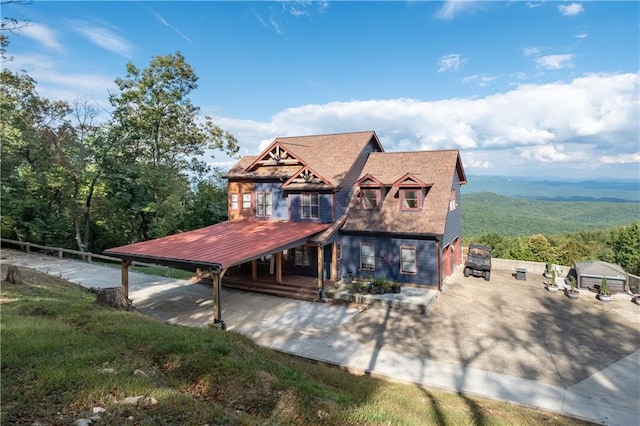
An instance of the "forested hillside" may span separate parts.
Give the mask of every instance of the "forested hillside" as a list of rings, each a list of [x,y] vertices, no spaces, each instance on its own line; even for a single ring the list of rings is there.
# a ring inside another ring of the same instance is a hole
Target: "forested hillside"
[[[580,201],[548,201],[509,197],[487,192],[462,195],[463,239],[468,240],[476,239],[486,234],[495,233],[504,237],[514,237],[541,234],[547,235],[564,234],[586,230],[605,229],[629,224],[640,219],[640,203],[634,202],[621,203]]]

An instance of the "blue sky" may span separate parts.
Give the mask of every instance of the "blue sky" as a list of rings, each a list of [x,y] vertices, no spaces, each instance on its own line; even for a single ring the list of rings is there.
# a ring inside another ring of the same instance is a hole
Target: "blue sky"
[[[71,101],[85,96],[109,112],[108,92],[115,89],[114,80],[124,76],[127,61],[143,69],[153,57],[181,51],[200,77],[199,88],[190,95],[193,103],[239,140],[242,155],[256,154],[275,137],[370,130],[375,130],[387,151],[459,148],[467,174],[581,179],[603,177],[640,178],[640,6],[638,2],[517,1],[505,2],[482,1],[332,2],[311,1],[259,2],[34,2],[28,5],[10,4],[2,6],[2,16],[29,20],[29,25],[12,38],[7,53],[14,58],[2,66],[25,70],[37,80],[40,96]],[[217,153],[211,164],[228,167],[234,160]]]

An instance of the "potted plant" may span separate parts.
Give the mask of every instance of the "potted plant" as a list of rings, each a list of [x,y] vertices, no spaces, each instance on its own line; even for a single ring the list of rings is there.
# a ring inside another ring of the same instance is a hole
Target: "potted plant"
[[[550,282],[546,284],[546,289],[550,292],[554,293],[558,291],[559,287],[556,282],[556,274],[555,270],[551,269],[550,276],[551,277]]]
[[[553,266],[551,262],[547,262],[546,265],[545,271],[542,275],[546,278],[550,278],[552,274],[552,271],[554,271]]]
[[[396,293],[401,293],[401,283],[396,282],[392,282],[391,284],[391,288],[392,292],[398,294]]]
[[[608,302],[610,301],[612,297],[610,293],[609,286],[606,277],[602,277],[599,292],[597,296],[598,299],[603,302]]]
[[[580,294],[579,290],[576,287],[576,278],[572,275],[569,279],[570,288],[566,290],[566,292],[567,296],[571,299],[578,299]]]
[[[633,297],[632,300],[635,304],[640,305],[640,293],[636,293]]]
[[[358,286],[358,291],[364,294],[367,294],[369,291],[370,283],[366,282],[360,282]]]

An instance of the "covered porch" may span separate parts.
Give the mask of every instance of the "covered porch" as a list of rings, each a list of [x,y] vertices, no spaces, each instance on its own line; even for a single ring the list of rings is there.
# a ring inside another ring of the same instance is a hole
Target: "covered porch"
[[[214,319],[225,327],[221,317],[220,286],[224,285],[283,296],[309,300],[317,300],[325,286],[327,272],[324,265],[325,247],[320,244],[309,242],[313,236],[327,229],[330,224],[257,220],[242,220],[222,223],[199,229],[152,240],[114,248],[104,251],[109,255],[121,258],[122,284],[124,293],[128,298],[128,268],[132,261],[140,261],[165,265],[196,272],[198,280],[212,283],[214,298]],[[314,251],[312,276],[287,274],[287,264],[282,258],[295,249],[300,247],[300,253]],[[271,270],[266,273],[260,270],[258,259],[271,258]]]

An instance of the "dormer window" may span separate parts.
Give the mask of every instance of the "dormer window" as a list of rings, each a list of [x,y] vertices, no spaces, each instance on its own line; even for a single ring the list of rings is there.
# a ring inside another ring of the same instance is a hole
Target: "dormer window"
[[[360,195],[362,206],[365,209],[374,209],[378,207],[378,201],[380,193],[380,190],[374,189],[362,189]]]
[[[421,191],[415,187],[411,189],[400,189],[402,211],[403,210],[407,211],[420,210],[421,208],[421,197]]]

